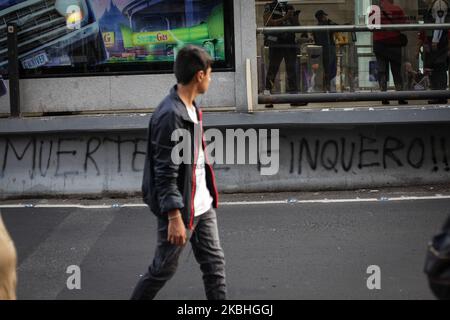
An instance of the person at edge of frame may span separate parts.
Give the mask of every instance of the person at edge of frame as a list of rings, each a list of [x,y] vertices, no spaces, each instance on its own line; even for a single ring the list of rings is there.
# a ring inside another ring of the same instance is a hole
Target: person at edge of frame
[[[418,33],[418,42],[416,52],[416,58],[418,59],[421,54],[424,65],[424,73],[429,75],[431,90],[447,90],[448,80],[447,74],[449,65],[450,50],[449,46],[450,30],[425,30]],[[429,1],[428,8],[423,17],[424,23],[448,23],[450,20],[450,14],[448,2],[443,0],[437,0],[433,1]],[[448,100],[444,98],[442,99],[433,99],[427,102],[430,104],[447,104]],[[421,47],[424,50],[421,52]]]
[[[0,211],[0,300],[16,300],[16,289],[17,279],[16,270],[17,260],[17,256],[14,244],[3,222],[2,217]]]

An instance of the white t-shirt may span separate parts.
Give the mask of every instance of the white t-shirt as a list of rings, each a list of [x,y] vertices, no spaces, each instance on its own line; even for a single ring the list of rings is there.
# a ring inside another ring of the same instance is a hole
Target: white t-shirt
[[[199,216],[210,210],[213,200],[206,183],[205,158],[202,144],[198,148],[198,158],[196,167],[195,171],[196,183],[196,189],[194,199],[194,204],[195,216]],[[195,107],[187,107],[188,114],[194,123],[198,124],[198,120]]]

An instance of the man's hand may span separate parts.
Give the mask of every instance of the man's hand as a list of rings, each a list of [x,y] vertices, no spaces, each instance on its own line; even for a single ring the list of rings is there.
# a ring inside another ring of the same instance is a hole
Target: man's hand
[[[168,215],[169,222],[168,229],[168,241],[172,244],[178,246],[184,246],[187,240],[186,231],[180,210],[176,209],[169,212]]]

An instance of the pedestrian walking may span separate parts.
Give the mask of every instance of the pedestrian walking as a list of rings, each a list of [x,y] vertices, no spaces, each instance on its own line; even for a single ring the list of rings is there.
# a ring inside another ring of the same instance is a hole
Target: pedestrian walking
[[[146,274],[140,279],[132,295],[132,299],[153,299],[166,282],[175,274],[179,257],[189,239],[192,246],[195,257],[201,268],[206,296],[208,300],[226,300],[225,259],[219,238],[216,213],[215,209],[218,207],[218,195],[213,168],[208,162],[204,149],[206,145],[203,137],[202,120],[202,112],[195,102],[196,97],[207,92],[211,79],[211,71],[212,59],[202,48],[189,45],[179,51],[174,66],[177,83],[170,91],[169,95],[162,101],[153,114],[149,124],[147,153],[142,186],[144,200],[158,219],[157,235],[158,239],[155,254]],[[177,143],[171,139],[174,131],[190,133],[190,161],[184,161],[180,164],[172,158],[173,150]]]

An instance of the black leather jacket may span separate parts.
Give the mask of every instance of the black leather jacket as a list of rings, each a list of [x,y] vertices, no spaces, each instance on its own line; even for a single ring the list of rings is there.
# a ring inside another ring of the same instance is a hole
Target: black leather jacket
[[[167,213],[174,209],[180,209],[186,228],[193,229],[195,184],[195,165],[198,155],[198,147],[191,138],[191,163],[183,163],[179,165],[173,162],[171,156],[172,150],[180,141],[171,141],[172,133],[178,129],[185,129],[194,137],[194,125],[199,127],[197,132],[201,133],[201,143],[204,150],[206,146],[203,135],[202,120],[202,110],[195,105],[199,124],[195,124],[189,116],[186,107],[178,95],[176,86],[174,86],[167,97],[162,101],[153,114],[149,124],[147,149],[142,186],[143,199],[156,216],[167,219]],[[205,158],[206,183],[213,199],[213,207],[218,208],[218,193],[213,168]]]

